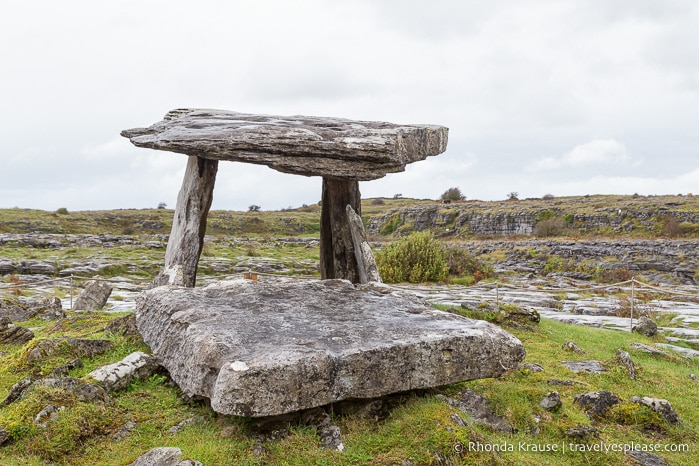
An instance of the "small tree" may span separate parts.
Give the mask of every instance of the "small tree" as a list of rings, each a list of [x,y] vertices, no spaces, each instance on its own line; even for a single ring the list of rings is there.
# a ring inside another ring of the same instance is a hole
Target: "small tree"
[[[259,205],[258,205],[253,204],[249,206],[248,211],[251,212],[259,212],[261,208]]]
[[[508,194],[508,200],[513,201],[518,201],[519,199],[519,193],[513,191]]]
[[[441,200],[446,201],[458,201],[465,200],[466,198],[458,187],[451,187],[441,195]]]
[[[167,205],[165,202],[160,202],[157,207],[157,209],[166,209]]]

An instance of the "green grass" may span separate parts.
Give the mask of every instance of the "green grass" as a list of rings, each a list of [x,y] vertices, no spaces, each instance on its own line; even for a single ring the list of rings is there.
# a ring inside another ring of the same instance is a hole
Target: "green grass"
[[[693,382],[687,374],[699,372],[699,363],[675,356],[657,357],[627,349],[634,340],[652,344],[655,340],[622,332],[567,325],[543,319],[536,331],[509,328],[523,343],[527,351],[526,361],[543,365],[544,373],[532,373],[524,369],[510,371],[500,378],[470,381],[443,388],[444,393],[454,395],[468,386],[488,399],[492,408],[516,428],[515,435],[496,434],[479,425],[459,426],[452,416],[456,413],[468,422],[468,416],[435,397],[410,395],[383,420],[378,422],[355,415],[333,415],[335,423],[342,429],[346,452],[324,451],[312,429],[292,422],[288,436],[280,440],[261,442],[253,436],[253,423],[241,418],[217,415],[202,405],[184,402],[177,387],[171,385],[159,374],[115,394],[110,405],[83,403],[61,390],[37,389],[21,401],[0,410],[0,428],[6,428],[17,441],[3,448],[0,464],[77,464],[126,465],[148,450],[160,446],[181,447],[185,458],[197,459],[208,465],[246,464],[251,465],[393,465],[408,460],[417,465],[438,465],[437,455],[456,465],[485,464],[540,465],[591,465],[624,464],[622,453],[521,451],[520,447],[568,446],[573,440],[566,437],[565,430],[576,425],[595,425],[604,444],[689,444],[689,453],[659,453],[671,464],[695,464],[699,459],[699,383]],[[85,361],[84,368],[72,370],[71,377],[82,377],[98,366],[116,361],[131,352],[148,348],[119,336],[105,336],[100,330],[115,316],[107,313],[71,316],[60,323],[37,321],[25,323],[35,328],[38,338],[64,336],[112,339],[115,347],[107,353]],[[572,401],[575,394],[608,389],[627,401],[635,395],[668,399],[684,423],[680,426],[668,425],[647,409],[625,403],[611,411],[608,417],[594,424]],[[0,363],[0,397],[4,396],[11,385],[27,375],[44,375],[74,355],[57,354],[37,365],[15,364],[28,346],[0,347],[0,351],[11,352]],[[602,375],[574,374],[560,364],[562,360],[598,359],[610,370]],[[67,406],[48,430],[33,425],[33,416],[47,404]],[[617,347],[630,351],[638,367],[637,381],[632,381],[614,359]],[[546,412],[537,405],[550,390],[558,390],[564,405],[557,413]],[[129,437],[117,442],[110,438],[127,419],[138,424]],[[205,421],[188,426],[173,436],[167,429],[192,416],[203,416]],[[474,444],[510,445],[514,452],[469,451]],[[581,356],[562,351],[561,344],[572,339],[587,352]],[[582,385],[551,386],[549,379],[574,380]],[[267,453],[257,457],[253,451],[260,442]],[[536,415],[540,418],[540,434],[533,435]]]

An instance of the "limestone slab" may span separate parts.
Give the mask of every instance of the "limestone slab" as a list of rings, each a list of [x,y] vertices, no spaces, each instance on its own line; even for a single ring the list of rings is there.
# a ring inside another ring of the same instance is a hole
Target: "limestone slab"
[[[407,390],[428,388],[466,380],[498,376],[524,359],[525,351],[518,339],[494,325],[435,310],[419,298],[381,284],[353,285],[347,280],[310,280],[262,277],[258,281],[242,280],[215,283],[204,288],[165,286],[146,291],[137,298],[136,320],[144,339],[186,395],[209,397],[213,409],[220,413],[255,417],[281,414],[324,405],[346,399],[376,397]]]
[[[447,146],[448,128],[436,125],[402,125],[384,122],[351,120],[331,117],[259,115],[220,110],[200,109],[177,109],[169,112],[163,120],[149,127],[124,130],[121,134],[137,146],[199,156],[206,159],[235,161],[266,165],[281,172],[311,176],[319,176],[357,180],[369,180],[381,178],[388,173],[404,171],[405,165],[444,152]]]

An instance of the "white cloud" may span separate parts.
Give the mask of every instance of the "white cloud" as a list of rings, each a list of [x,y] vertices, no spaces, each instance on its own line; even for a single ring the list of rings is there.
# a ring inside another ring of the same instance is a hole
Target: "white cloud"
[[[527,171],[531,172],[546,171],[562,169],[578,169],[592,166],[629,165],[637,165],[639,161],[634,161],[629,154],[624,143],[619,142],[613,139],[597,139],[587,143],[576,146],[570,151],[558,158],[552,157],[545,157],[535,161],[531,166],[527,167]]]

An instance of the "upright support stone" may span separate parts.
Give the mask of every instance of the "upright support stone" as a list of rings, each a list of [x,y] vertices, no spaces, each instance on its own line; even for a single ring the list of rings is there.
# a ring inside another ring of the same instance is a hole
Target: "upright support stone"
[[[364,227],[361,217],[356,213],[350,205],[346,205],[346,210],[350,228],[356,260],[358,267],[359,283],[365,284],[373,281],[377,282],[381,282],[379,271],[372,251],[366,237],[366,233]]]
[[[322,279],[346,279],[354,283],[359,283],[359,275],[348,217],[346,211],[346,205],[351,206],[354,211],[361,215],[361,198],[358,181],[324,177],[322,185],[322,199],[320,242],[320,266]]]
[[[206,221],[213,197],[213,192],[218,165],[218,161],[193,156],[189,156],[188,162],[181,189],[179,193],[171,231],[166,251],[164,268],[162,273],[153,281],[156,286],[169,283],[170,275],[166,271],[175,269],[181,265],[183,283],[178,283],[187,287],[195,287],[197,267],[203,245],[206,228]]]

